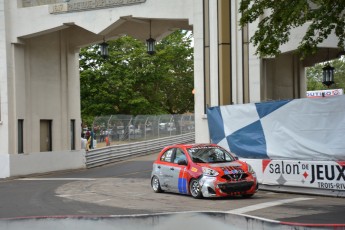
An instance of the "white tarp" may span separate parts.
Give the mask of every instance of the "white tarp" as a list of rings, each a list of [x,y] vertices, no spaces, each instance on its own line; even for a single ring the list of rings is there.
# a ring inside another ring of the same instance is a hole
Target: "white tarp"
[[[335,97],[326,97],[318,99],[310,99],[310,98],[247,104],[212,107],[208,109],[207,114],[211,140],[212,143],[216,143],[235,153],[241,158],[262,159],[324,160],[326,161],[335,160],[345,160],[345,96],[339,96]]]

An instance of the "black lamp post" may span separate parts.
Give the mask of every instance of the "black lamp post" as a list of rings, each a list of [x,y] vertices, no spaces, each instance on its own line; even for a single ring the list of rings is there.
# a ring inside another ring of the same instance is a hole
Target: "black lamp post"
[[[155,38],[154,40],[151,36],[151,19],[150,22],[150,38],[146,40],[147,46],[147,53],[151,55],[155,54]]]
[[[101,56],[105,59],[107,59],[109,57],[109,53],[108,48],[109,44],[105,42],[105,41],[104,39],[103,43],[100,44],[100,46]]]
[[[334,84],[334,70],[335,68],[331,66],[328,63],[323,69],[322,67],[323,73],[323,79],[322,83],[328,87],[330,87],[330,85]]]

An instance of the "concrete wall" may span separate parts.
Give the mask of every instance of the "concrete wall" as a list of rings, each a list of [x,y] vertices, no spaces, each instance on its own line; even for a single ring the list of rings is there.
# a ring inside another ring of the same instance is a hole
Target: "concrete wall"
[[[6,178],[10,176],[10,172],[9,155],[7,154],[0,154],[0,178]]]
[[[275,100],[286,99],[291,99],[304,97],[306,90],[305,83],[306,79],[304,68],[299,61],[297,56],[292,53],[286,53],[288,54],[283,54],[276,58],[272,59],[264,59],[262,62],[262,67],[264,71],[263,75],[264,77],[261,82],[262,93],[262,97],[261,101]]]
[[[68,151],[70,152],[63,151],[65,152],[45,152],[25,154],[0,154],[0,178],[6,178],[14,176],[22,176],[39,173],[44,173],[62,170],[74,169],[78,169],[85,168],[85,151]]]
[[[74,169],[78,169],[85,168],[85,150],[78,151],[67,151],[41,152],[26,154],[9,154],[10,176],[18,176],[34,174],[39,173],[44,173],[56,171]],[[2,176],[5,177],[5,175]]]
[[[49,5],[44,5],[32,7],[22,7],[17,8],[17,1],[10,1],[11,17],[10,25],[14,26],[11,38],[11,41],[16,41],[22,37],[27,37],[36,36],[40,34],[48,33],[70,27],[75,25],[88,31],[98,36],[98,40],[102,41],[104,35],[110,34],[115,29],[120,29],[121,25],[131,20],[130,16],[142,19],[150,18],[155,19],[174,19],[178,20],[187,19],[193,24],[193,4],[201,1],[189,1],[177,0],[173,1],[165,0],[147,0],[143,3],[118,7],[113,7],[87,10],[82,10],[58,14],[51,14]],[[148,26],[144,21],[136,27],[136,31],[132,31],[128,26],[126,31],[121,31],[126,34],[136,34],[138,39],[143,40],[147,39],[149,34],[148,30]],[[153,25],[153,36],[156,35],[156,30],[159,25]],[[69,3],[77,2],[77,0],[70,0]],[[112,34],[116,37],[116,33]]]
[[[7,77],[8,73],[8,68],[7,64],[8,56],[8,49],[9,45],[7,42],[7,35],[6,31],[7,27],[6,23],[5,4],[4,0],[0,0],[0,58],[0,138],[0,154],[7,154],[8,152],[9,131],[8,116],[8,84],[7,86],[8,81]]]
[[[76,146],[80,147],[80,137],[79,139],[81,121],[80,114],[79,77],[75,73],[74,69],[78,67],[78,62],[76,59],[74,50],[69,50],[67,35],[61,32],[52,33],[25,40],[24,53],[15,60],[19,60],[17,64],[19,70],[25,69],[16,74],[17,79],[16,96],[17,99],[16,108],[17,117],[24,120],[24,138],[25,142],[24,149],[24,153],[36,152],[40,152],[40,120],[44,119],[52,121],[52,147],[53,151],[58,151],[70,149],[70,120],[75,120],[77,128],[76,131],[78,138],[76,138]],[[24,58],[24,68],[22,63]]]
[[[262,219],[244,215],[237,215],[229,213],[213,212],[186,212],[182,213],[159,214],[145,215],[121,216],[67,217],[69,216],[54,217],[47,217],[7,219],[0,220],[0,229],[13,230],[22,229],[25,225],[25,229],[48,230],[52,229],[57,230],[73,229],[92,230],[96,229],[103,230],[134,230],[138,229],[143,230],[160,230],[183,229],[198,229],[237,230],[260,230],[264,229],[295,230],[323,229],[343,228],[339,225],[333,225],[323,226],[319,224],[312,225],[295,223],[282,223],[277,221]]]

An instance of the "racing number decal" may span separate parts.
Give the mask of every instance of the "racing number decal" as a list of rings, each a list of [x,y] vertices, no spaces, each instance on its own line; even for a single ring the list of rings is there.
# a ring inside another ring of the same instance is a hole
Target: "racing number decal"
[[[193,167],[191,169],[192,172],[197,172],[199,170],[197,168]]]

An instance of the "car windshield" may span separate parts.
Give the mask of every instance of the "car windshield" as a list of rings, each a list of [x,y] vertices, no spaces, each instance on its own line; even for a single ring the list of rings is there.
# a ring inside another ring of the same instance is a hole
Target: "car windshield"
[[[209,146],[203,147],[205,146],[201,147],[195,147],[187,149],[194,163],[213,163],[230,162],[235,160],[234,156],[232,156],[229,152],[219,147]]]

